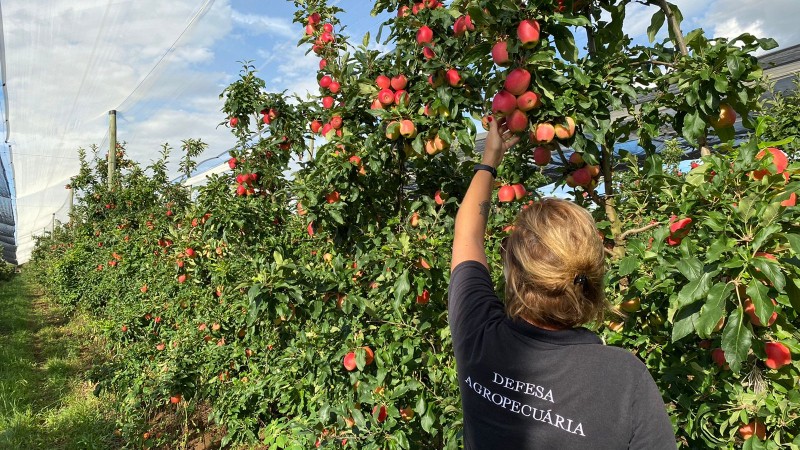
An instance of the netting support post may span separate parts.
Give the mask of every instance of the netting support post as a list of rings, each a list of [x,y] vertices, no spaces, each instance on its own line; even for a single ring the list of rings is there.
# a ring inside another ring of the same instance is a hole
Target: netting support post
[[[116,171],[116,157],[117,137],[116,114],[116,110],[109,110],[109,142],[108,165],[108,186],[109,190],[113,189],[114,182],[114,178]]]
[[[52,214],[51,223],[51,237],[54,233],[55,219],[55,213]]]

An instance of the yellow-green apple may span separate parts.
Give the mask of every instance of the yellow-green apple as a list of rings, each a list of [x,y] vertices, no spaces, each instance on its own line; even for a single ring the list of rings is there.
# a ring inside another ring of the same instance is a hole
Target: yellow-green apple
[[[731,105],[727,103],[721,103],[720,106],[720,111],[717,117],[711,117],[710,122],[714,128],[720,129],[729,127],[734,125],[736,120],[737,116],[735,111]]]
[[[556,124],[554,127],[555,133],[557,138],[561,140],[566,140],[573,137],[575,132],[575,120],[571,117],[566,117],[565,122],[567,124]]]
[[[403,137],[411,139],[415,137],[417,133],[415,125],[410,119],[405,119],[400,122],[400,133]]]

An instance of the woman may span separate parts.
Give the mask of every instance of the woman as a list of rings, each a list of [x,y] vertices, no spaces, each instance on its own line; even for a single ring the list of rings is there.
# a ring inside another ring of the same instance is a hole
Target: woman
[[[456,217],[449,298],[449,317],[458,371],[464,417],[464,439],[466,450],[519,449],[676,449],[675,437],[662,398],[644,364],[626,350],[604,346],[598,336],[581,325],[602,320],[607,305],[603,297],[604,251],[590,213],[570,202],[551,198],[536,202],[518,215],[514,230],[504,243],[505,305],[497,297],[489,275],[484,240],[496,167],[501,163],[505,151],[519,141],[504,126],[492,120],[481,165],[476,165],[475,174]]]

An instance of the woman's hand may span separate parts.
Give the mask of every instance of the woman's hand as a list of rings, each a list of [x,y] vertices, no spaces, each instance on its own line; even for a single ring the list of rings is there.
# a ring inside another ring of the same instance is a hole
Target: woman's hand
[[[495,119],[489,116],[489,129],[485,144],[482,163],[492,167],[497,168],[501,162],[506,151],[518,142],[520,138],[509,131],[505,122],[505,118]]]

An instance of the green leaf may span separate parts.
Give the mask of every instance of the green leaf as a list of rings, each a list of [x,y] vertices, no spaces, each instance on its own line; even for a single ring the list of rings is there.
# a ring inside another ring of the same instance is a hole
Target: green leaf
[[[706,303],[701,308],[699,317],[695,325],[699,335],[704,338],[710,336],[719,322],[725,315],[727,301],[733,291],[733,287],[731,284],[718,282],[711,287],[708,294]]]
[[[787,234],[786,237],[789,243],[794,254],[800,256],[800,235],[794,234]]]
[[[409,272],[406,268],[401,275],[397,280],[395,284],[393,289],[394,293],[395,305],[398,309],[400,304],[402,304],[402,300],[406,294],[410,291]]]
[[[774,234],[781,231],[782,227],[777,224],[773,224],[759,230],[754,237],[751,245],[754,251],[758,251],[762,246],[766,240]]]
[[[421,425],[424,431],[428,433],[431,433],[432,428],[434,424],[434,419],[432,415],[428,412],[422,417],[421,421]]]
[[[749,284],[746,291],[752,302],[755,309],[756,316],[758,317],[762,324],[767,324],[775,309],[774,305],[768,295],[769,289],[759,281],[754,279],[749,282]]]
[[[689,280],[693,281],[701,277],[704,273],[704,266],[702,262],[698,259],[694,257],[682,259],[676,264],[677,269]]]
[[[710,289],[709,283],[710,285],[711,276],[709,273],[705,273],[699,278],[691,281],[682,288],[678,295],[678,307],[684,307],[706,297]]]
[[[685,337],[695,332],[697,322],[699,318],[700,312],[702,305],[699,303],[695,303],[683,308],[678,312],[673,320],[672,338],[672,342],[676,342]]]
[[[618,272],[620,276],[626,276],[634,272],[638,268],[639,264],[639,260],[634,256],[629,256],[621,259],[619,263],[619,270]]]
[[[741,64],[741,56],[734,53],[727,55],[726,61],[729,72],[733,79],[739,79],[746,68]]]
[[[778,291],[783,291],[786,283],[785,278],[780,269],[780,265],[775,261],[770,259],[759,257],[751,259],[752,266],[758,270],[764,276],[765,276]]]
[[[786,291],[789,298],[790,303],[796,311],[800,311],[800,279],[789,279],[786,286]]]
[[[650,25],[647,29],[647,35],[650,43],[654,42],[656,35],[663,25],[665,21],[666,16],[663,10],[660,9],[652,16]]]
[[[737,307],[728,317],[727,324],[723,332],[721,347],[724,351],[726,360],[729,364],[733,372],[738,373],[741,369],[741,365],[746,359],[752,343],[752,335],[750,330],[745,324],[743,320],[743,311],[741,307]]]
[[[745,441],[742,450],[766,450],[766,443],[762,441],[756,436],[752,436],[747,440]]]

